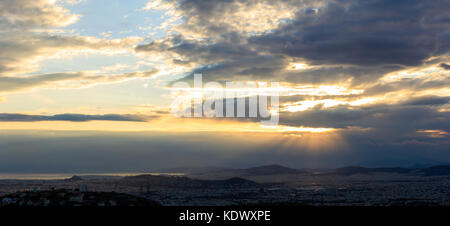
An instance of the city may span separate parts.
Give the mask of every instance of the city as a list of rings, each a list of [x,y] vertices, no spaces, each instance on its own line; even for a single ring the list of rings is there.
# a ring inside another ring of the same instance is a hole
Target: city
[[[145,174],[136,176],[75,176],[66,179],[50,180],[0,180],[1,205],[11,205],[14,201],[14,193],[26,192],[28,194],[53,191],[57,191],[62,196],[70,196],[70,201],[78,200],[79,204],[86,202],[93,206],[93,198],[87,200],[82,193],[91,192],[97,192],[132,195],[133,199],[142,198],[154,201],[164,206],[242,206],[263,205],[324,206],[450,206],[450,166],[438,166],[442,170],[436,175],[426,175],[427,169],[395,169],[402,173],[392,172],[392,168],[379,168],[372,172],[367,172],[368,168],[362,168],[357,171],[353,170],[352,174],[342,174],[345,168],[324,172],[307,172],[274,165],[238,170],[230,170],[199,172],[183,175],[164,174],[156,175]],[[229,175],[235,174],[244,178],[235,177],[226,179],[212,180],[211,176],[219,177],[219,174]],[[45,206],[51,204],[40,201],[31,205]],[[106,205],[105,201],[99,200],[97,205],[102,206]],[[117,205],[117,201],[111,201],[112,206]],[[127,205],[137,205],[130,201]],[[261,170],[265,170],[265,174],[260,174]]]

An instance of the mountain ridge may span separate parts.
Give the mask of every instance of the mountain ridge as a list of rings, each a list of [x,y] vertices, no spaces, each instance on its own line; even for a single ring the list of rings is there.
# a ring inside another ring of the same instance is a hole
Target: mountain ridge
[[[302,169],[291,168],[277,164],[272,164],[270,165],[264,165],[240,169],[221,167],[185,167],[173,168],[167,171],[161,170],[160,173],[184,173],[187,175],[197,175],[216,174],[229,175],[232,177],[274,175],[281,174],[279,175],[296,174],[332,174],[346,176],[350,176],[356,174],[390,173],[405,174],[418,174],[426,176],[435,176],[450,175],[450,164],[435,165],[428,167],[407,168],[405,167],[377,167],[349,166],[341,167],[333,169],[328,169],[325,171],[319,169],[317,173],[314,168]],[[183,168],[186,171],[182,172]],[[179,169],[177,171],[173,169]]]

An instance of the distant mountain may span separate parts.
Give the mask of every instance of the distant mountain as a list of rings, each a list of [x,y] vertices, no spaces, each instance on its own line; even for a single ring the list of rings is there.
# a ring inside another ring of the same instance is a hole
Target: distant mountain
[[[254,167],[243,169],[236,169],[221,167],[185,167],[168,169],[159,171],[159,172],[164,173],[183,173],[189,176],[211,176],[219,178],[245,177],[252,176],[258,176],[284,174],[294,174],[307,173],[307,171],[303,170],[294,169],[275,164],[273,165],[269,165]]]
[[[209,179],[241,177],[263,176],[278,175],[301,174],[314,174],[318,173],[323,174],[331,174],[347,176],[358,174],[390,173],[403,174],[413,174],[427,176],[431,176],[450,175],[450,165],[437,165],[429,167],[424,165],[418,165],[414,168],[388,167],[371,168],[359,166],[351,166],[333,169],[294,169],[279,165],[273,164],[275,165],[267,165],[242,169],[236,169],[221,167],[191,167],[173,168],[169,170],[160,171],[166,173],[185,173],[187,176],[196,178]]]
[[[348,166],[350,167],[337,168],[333,173],[335,174],[349,176],[349,175],[360,174],[381,173],[394,173],[405,174],[412,173],[411,169],[402,168],[398,167],[388,168],[369,168],[357,166]]]
[[[274,164],[275,165],[270,165],[255,167],[244,169],[236,170],[234,171],[240,172],[245,175],[248,176],[272,175],[279,174],[293,174],[306,173],[306,171],[294,169]]]
[[[309,173],[314,174],[318,174],[329,173],[334,172],[335,169],[329,168],[302,168],[299,170]]]
[[[439,166],[435,166],[427,168],[421,169],[420,172],[424,174],[426,176],[437,176],[450,175],[450,165],[437,165]]]
[[[154,171],[154,172],[159,173],[176,173],[193,174],[209,172],[223,171],[228,170],[232,170],[231,168],[221,167],[210,166],[200,167],[191,167],[187,166],[189,167],[182,167],[172,168],[162,169]]]
[[[79,176],[75,175],[74,176],[70,177],[72,178],[64,179],[66,181],[73,182],[77,181],[81,181],[84,179]]]
[[[413,169],[420,169],[429,168],[440,164],[425,163],[423,164],[419,163],[415,163],[417,164],[414,164],[408,167],[408,168]]]
[[[439,176],[450,175],[450,165],[440,165],[424,168],[416,168],[414,169],[397,167],[389,168],[369,168],[357,166],[352,166],[340,168],[335,169],[332,173],[333,174],[348,176],[356,174],[360,174],[383,173],[388,173],[409,174],[413,174],[427,176]]]

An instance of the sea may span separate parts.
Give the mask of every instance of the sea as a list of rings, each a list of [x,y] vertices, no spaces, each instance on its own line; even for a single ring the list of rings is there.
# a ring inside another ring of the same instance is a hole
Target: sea
[[[144,175],[142,174],[149,175],[154,175],[177,176],[183,176],[183,173],[159,173],[145,172],[141,172],[131,173],[128,172],[124,173],[69,173],[51,174],[43,173],[45,174],[39,173],[0,173],[0,180],[53,180],[66,179],[70,178],[74,176],[86,177],[90,176],[101,177],[120,177],[129,176]]]

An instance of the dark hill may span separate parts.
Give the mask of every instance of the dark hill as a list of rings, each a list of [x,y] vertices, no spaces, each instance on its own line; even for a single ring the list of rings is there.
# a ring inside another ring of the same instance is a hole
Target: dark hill
[[[426,176],[437,176],[450,175],[450,165],[437,165],[439,166],[428,167],[430,168],[421,169],[420,172],[424,174]]]
[[[271,175],[280,174],[294,174],[305,173],[305,171],[290,168],[279,165],[265,165],[267,166],[262,166],[249,168],[245,169],[237,170],[235,171],[239,171],[242,173],[247,176]]]
[[[80,181],[84,180],[80,177],[75,175],[70,178],[64,180],[66,181],[75,182],[76,181]]]
[[[337,168],[334,172],[334,174],[343,175],[347,176],[357,174],[361,174],[382,173],[391,173],[406,174],[414,172],[412,171],[414,170],[403,168],[398,167],[388,168],[368,168],[357,166],[348,166],[350,167]]]
[[[188,167],[174,168],[162,171],[164,173],[169,173],[174,172],[179,173],[183,173],[189,176],[197,178],[209,178],[213,179],[222,178],[243,177],[260,176],[273,175],[294,174],[298,174],[307,173],[307,171],[303,170],[294,169],[275,164],[273,165],[267,165],[261,166],[242,169],[237,169],[218,167]]]
[[[160,173],[175,173],[194,174],[205,173],[221,171],[232,170],[231,168],[219,167],[210,166],[206,166],[204,167],[186,167],[170,168],[158,170],[157,170],[153,172]]]

